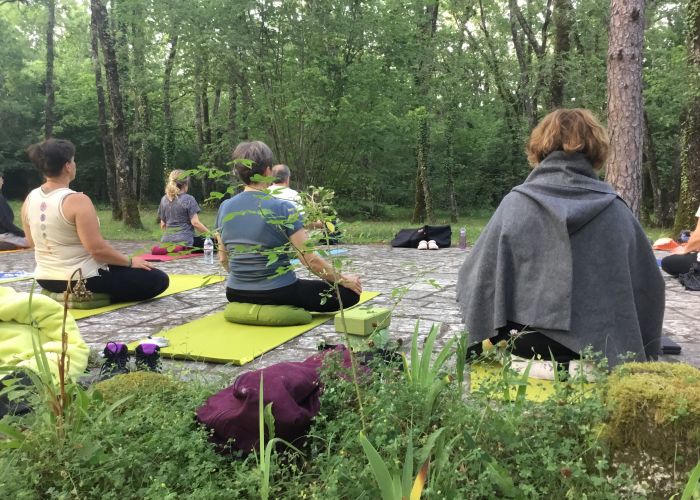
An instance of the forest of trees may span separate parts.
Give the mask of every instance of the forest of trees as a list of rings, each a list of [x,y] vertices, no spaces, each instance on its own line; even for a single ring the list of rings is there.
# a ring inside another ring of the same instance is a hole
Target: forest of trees
[[[114,217],[138,227],[140,206],[152,205],[161,194],[164,176],[170,169],[202,166],[225,169],[237,141],[259,138],[272,146],[278,161],[289,164],[296,186],[322,185],[336,190],[339,210],[349,215],[378,216],[387,204],[414,208],[414,219],[431,219],[435,210],[459,211],[496,205],[505,193],[528,174],[523,147],[531,129],[547,112],[557,107],[587,107],[607,122],[609,94],[611,113],[632,121],[632,127],[611,123],[611,133],[640,152],[614,151],[615,168],[609,174],[614,185],[632,188],[633,207],[648,224],[669,226],[691,226],[700,193],[700,0],[682,2],[599,0],[189,0],[1,0],[0,5],[0,169],[5,175],[7,197],[21,198],[38,180],[25,155],[26,146],[48,136],[67,138],[76,143],[79,173],[74,188],[87,190],[94,199],[112,204]],[[615,44],[635,37],[616,38],[611,26],[638,26],[639,54],[629,55]],[[198,196],[225,187],[226,179],[202,178],[193,189]],[[615,87],[643,94],[637,101],[615,94]],[[639,73],[638,83],[616,85],[614,77],[633,78]]]

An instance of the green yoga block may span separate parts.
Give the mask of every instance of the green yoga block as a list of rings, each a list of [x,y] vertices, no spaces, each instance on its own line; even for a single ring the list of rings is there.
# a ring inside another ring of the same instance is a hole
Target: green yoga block
[[[374,330],[385,328],[390,325],[391,317],[391,310],[389,309],[375,306],[363,305],[344,311],[345,324],[347,328],[347,332],[343,328],[343,321],[340,313],[337,313],[334,320],[335,330],[340,333],[347,333],[356,335],[370,335]]]
[[[68,309],[94,309],[107,306],[111,304],[110,296],[108,294],[96,293],[92,293],[91,299],[87,300],[77,300],[71,293],[68,298]],[[41,293],[55,300],[63,305],[64,301],[64,292],[56,293],[46,290],[42,290]]]

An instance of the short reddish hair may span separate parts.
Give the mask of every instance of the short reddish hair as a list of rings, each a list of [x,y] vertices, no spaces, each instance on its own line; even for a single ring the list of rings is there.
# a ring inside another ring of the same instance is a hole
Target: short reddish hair
[[[602,167],[608,156],[609,142],[606,130],[589,110],[579,108],[572,109],[558,109],[545,116],[532,132],[526,150],[529,163],[534,167],[540,163],[546,156],[555,151],[563,151],[568,154],[581,152],[589,159],[596,170]]]

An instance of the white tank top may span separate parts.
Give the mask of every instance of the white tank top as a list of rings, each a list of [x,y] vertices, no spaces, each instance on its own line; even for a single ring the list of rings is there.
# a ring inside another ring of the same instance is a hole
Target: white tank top
[[[26,201],[26,217],[35,248],[36,267],[34,273],[35,279],[58,280],[69,280],[73,272],[78,268],[82,269],[83,278],[97,277],[99,268],[107,269],[106,265],[98,263],[83,246],[78,236],[76,226],[65,218],[62,208],[65,197],[76,192],[68,188],[61,188],[54,190],[47,194],[39,187],[30,192]]]

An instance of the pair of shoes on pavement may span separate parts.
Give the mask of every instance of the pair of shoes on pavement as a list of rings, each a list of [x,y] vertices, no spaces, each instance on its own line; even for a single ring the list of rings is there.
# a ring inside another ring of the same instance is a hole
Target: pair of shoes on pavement
[[[439,249],[439,247],[436,242],[435,240],[421,240],[418,245],[417,248],[419,250],[435,250]]]
[[[105,380],[117,375],[131,372],[128,365],[130,359],[127,345],[120,342],[108,342],[105,347],[103,352],[105,360],[100,370],[100,380]],[[154,343],[142,343],[135,348],[135,360],[136,370],[141,371],[161,372],[160,353],[159,355],[160,347]]]
[[[566,366],[562,363],[558,363],[550,361],[522,358],[511,354],[511,368],[520,375],[524,375],[529,365],[528,377],[543,380],[555,380],[555,370],[561,370]],[[571,360],[568,364],[568,370],[563,370],[568,375],[569,379],[576,380],[576,379],[588,382],[594,382],[597,378],[594,362],[583,360]]]

